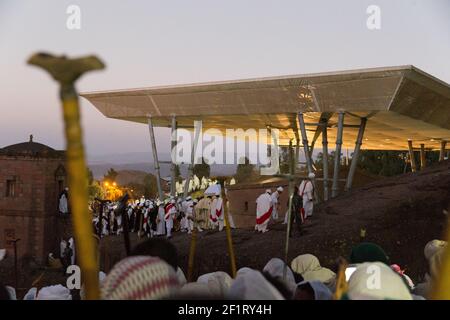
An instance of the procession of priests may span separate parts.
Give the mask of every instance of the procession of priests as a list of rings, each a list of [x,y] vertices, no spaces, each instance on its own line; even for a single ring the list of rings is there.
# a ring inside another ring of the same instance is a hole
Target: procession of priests
[[[220,188],[216,188],[214,192],[205,192],[204,196],[195,199],[189,196],[184,199],[171,196],[162,201],[158,199],[147,199],[142,197],[129,203],[126,209],[128,220],[128,231],[137,233],[139,237],[149,237],[164,236],[170,239],[173,233],[179,231],[191,234],[194,229],[199,232],[206,230],[215,230],[222,231],[225,226],[225,218],[224,201],[221,195]],[[267,232],[270,221],[277,222],[280,215],[280,197],[284,190],[280,185],[273,191],[268,189],[256,199],[256,218],[255,231],[263,233]],[[110,201],[98,200],[95,207],[91,209],[95,214],[93,220],[93,226],[96,234],[100,237],[108,235],[118,235],[123,233],[122,217],[115,214],[118,204]],[[313,215],[314,195],[314,174],[310,173],[295,189],[291,217],[292,223],[296,223],[298,227],[309,217]],[[231,228],[235,228],[232,215],[228,212],[228,220]],[[287,211],[284,215],[284,224],[286,224],[289,215]]]
[[[271,220],[275,222],[278,220],[280,208],[280,196],[284,189],[280,186],[272,193],[271,189],[268,189],[256,199],[256,219],[255,230],[258,232],[264,233],[268,231],[268,225]],[[307,179],[302,180],[299,186],[295,188],[291,216],[291,221],[296,223],[298,226],[304,223],[307,218],[312,216],[313,212],[314,198],[314,187],[313,180],[315,176],[314,173],[310,173]],[[284,220],[285,225],[288,221],[288,212],[285,213]]]
[[[206,230],[217,230],[222,231],[225,225],[225,216],[224,203],[220,191],[216,191],[214,194],[210,194],[194,199],[190,196],[183,198],[170,197],[161,202],[159,199],[147,199],[142,197],[129,203],[126,208],[126,212],[128,219],[128,228],[129,232],[136,232],[139,237],[146,237],[151,238],[159,236],[164,236],[170,239],[173,232],[179,231],[191,234],[194,229],[199,232]],[[118,235],[123,233],[123,228],[122,217],[115,213],[119,204],[111,201],[98,200],[92,210],[94,212],[93,225],[96,234],[101,237],[108,235]],[[235,228],[234,222],[232,216],[228,212],[228,219],[231,228]]]

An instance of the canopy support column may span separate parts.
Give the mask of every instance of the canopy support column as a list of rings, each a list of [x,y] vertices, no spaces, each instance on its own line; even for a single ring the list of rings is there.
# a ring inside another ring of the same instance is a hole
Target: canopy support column
[[[412,172],[416,172],[417,171],[417,167],[414,154],[414,151],[413,147],[412,140],[408,140],[409,158],[410,156],[411,170]]]
[[[152,148],[152,152],[154,163],[154,167],[156,175],[158,192],[159,198],[162,202],[164,198],[164,196],[161,185],[160,168],[158,159],[156,143],[154,133],[154,129],[151,115],[148,115],[148,124],[151,143]]]
[[[426,166],[426,157],[425,146],[422,142],[422,144],[420,144],[420,160],[421,170],[423,170]]]
[[[440,148],[439,161],[443,161],[445,157],[444,154],[445,156],[445,150],[447,141],[443,140],[442,139],[440,146]]]
[[[366,125],[367,121],[367,118],[361,118],[361,121],[359,130],[355,146],[354,152],[352,158],[350,167],[345,187],[345,191],[351,190],[354,175],[356,170],[358,160],[361,146]]]
[[[176,132],[177,128],[176,115],[172,116],[171,129],[171,178],[170,193],[172,197],[175,197],[176,193],[176,154],[177,154],[175,149],[176,147],[177,139]]]
[[[191,146],[191,162],[188,168],[188,175],[185,183],[184,190],[183,198],[185,199],[188,195],[189,191],[189,187],[190,181],[193,175],[193,169],[195,162],[195,157],[198,143],[202,130],[202,121],[194,121],[194,127],[193,140]]]
[[[344,122],[344,113],[345,112],[341,111],[338,114],[338,126],[336,142],[336,146],[334,164],[333,180],[332,187],[332,198],[336,197],[338,193],[339,188],[338,184],[341,154],[342,141]]]
[[[304,120],[303,113],[299,111],[298,116],[302,140],[305,155],[305,159],[306,161],[308,174],[309,174],[313,172],[312,163],[308,146],[308,139],[306,131],[306,128]]]
[[[328,144],[327,131],[327,127],[328,121],[322,128],[322,143],[323,149],[322,153],[323,153],[322,159],[323,163],[323,183],[324,201],[328,201],[329,197],[328,178],[329,178],[328,165]]]

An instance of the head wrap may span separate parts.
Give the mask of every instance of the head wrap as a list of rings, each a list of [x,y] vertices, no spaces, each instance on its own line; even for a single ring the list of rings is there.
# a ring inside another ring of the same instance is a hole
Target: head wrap
[[[353,300],[381,300],[385,299],[398,300],[411,300],[413,299],[408,288],[402,278],[386,264],[381,262],[369,262],[359,265],[351,276],[348,283],[348,290],[346,295]]]
[[[38,293],[36,299],[37,300],[72,300],[72,297],[68,288],[62,285],[58,284],[58,285],[49,286],[41,288]]]
[[[6,249],[0,249],[0,261],[1,261],[5,258],[6,254]]]
[[[197,280],[198,283],[206,284],[213,295],[220,296],[225,296],[228,292],[233,280],[228,274],[222,271],[216,271],[218,272],[208,273],[200,276]]]
[[[176,272],[179,284],[181,285],[185,285],[187,282],[187,280],[184,273],[181,268],[178,267]]]
[[[283,192],[284,189],[280,186],[277,188],[278,193],[279,192]]]
[[[35,300],[37,295],[37,288],[35,287],[31,288],[29,290],[24,296],[23,300]]]
[[[305,281],[317,280],[326,284],[330,286],[334,282],[336,277],[335,273],[328,269],[321,266],[318,258],[311,254],[303,254],[305,255],[300,255],[293,259],[291,263],[291,267],[294,272],[301,274]]]
[[[165,298],[171,296],[180,286],[176,273],[171,266],[162,260],[156,257],[142,256],[132,256],[124,259],[117,263],[109,273],[105,279],[102,286],[102,298],[106,300],[152,300]]]
[[[293,294],[294,294],[297,286],[295,280],[294,275],[291,270],[281,259],[277,258],[272,258],[266,265],[263,269],[263,272],[268,272],[271,276],[284,283],[291,292]],[[284,278],[284,272],[286,266],[286,278]]]
[[[447,246],[447,242],[446,241],[438,240],[435,239],[427,243],[424,249],[424,254],[426,259],[429,261],[430,259],[434,254]]]
[[[308,174],[308,178],[310,179],[314,179],[315,178],[315,174],[311,172],[311,173]]]
[[[233,299],[246,300],[284,300],[284,299],[280,292],[270,283],[269,283],[259,271],[253,270],[247,268],[240,274],[238,273],[230,288],[228,296]]]
[[[332,293],[328,287],[323,283],[317,280],[313,280],[311,281],[304,281],[299,283],[298,286],[308,283],[310,285],[314,292],[314,296],[315,300],[331,300],[332,298]]]
[[[389,260],[386,254],[383,249],[379,246],[373,243],[362,243],[352,248],[350,259],[350,264],[355,264],[367,262],[375,262],[379,261],[389,265]]]

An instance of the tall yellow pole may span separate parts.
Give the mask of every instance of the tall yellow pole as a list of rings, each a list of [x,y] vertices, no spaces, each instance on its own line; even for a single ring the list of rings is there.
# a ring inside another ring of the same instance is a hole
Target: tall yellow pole
[[[58,57],[45,53],[34,54],[28,61],[29,64],[44,68],[60,85],[60,96],[62,103],[66,142],[66,161],[68,177],[69,195],[74,232],[77,250],[77,260],[81,269],[81,274],[86,290],[86,299],[91,300],[100,299],[99,288],[97,251],[91,223],[91,218],[88,208],[88,183],[82,135],[78,97],[74,84],[83,73],[93,70],[103,69],[104,65],[97,57],[91,56],[75,59],[69,59],[64,56]]]
[[[232,240],[231,230],[230,223],[228,219],[228,199],[226,198],[225,189],[225,183],[224,181],[224,186],[222,189],[222,195],[224,211],[224,218],[226,234],[227,238],[228,248],[230,259],[231,274],[233,278],[235,278],[237,273],[235,256],[234,251]]]

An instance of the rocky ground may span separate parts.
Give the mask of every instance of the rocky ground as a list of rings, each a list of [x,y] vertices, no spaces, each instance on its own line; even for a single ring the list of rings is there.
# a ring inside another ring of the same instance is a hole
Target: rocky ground
[[[317,206],[313,216],[303,227],[304,234],[300,235],[294,232],[289,245],[289,260],[300,254],[309,253],[316,255],[324,266],[334,268],[336,258],[340,256],[348,257],[352,246],[360,241],[360,229],[366,229],[365,241],[375,242],[384,248],[393,263],[401,265],[413,279],[420,280],[428,267],[423,254],[424,244],[433,239],[442,238],[446,223],[446,216],[444,210],[450,211],[450,160],[433,166],[421,171],[383,179],[346,193],[326,203]],[[236,258],[237,268],[247,266],[261,269],[271,257],[284,257],[286,233],[285,225],[277,223],[270,226],[270,232],[259,234],[250,229],[231,230]],[[195,275],[217,270],[230,271],[230,265],[225,232],[209,232],[201,232],[198,237],[195,265]],[[123,245],[120,237],[113,237],[104,243],[109,249],[103,251],[107,264],[103,267],[107,269],[122,255]],[[172,240],[178,249],[182,269],[186,271],[190,239],[187,234],[176,233]]]
[[[324,266],[334,268],[335,259],[340,256],[348,257],[352,246],[360,241],[360,229],[366,229],[365,241],[375,242],[385,249],[392,262],[400,264],[415,281],[420,280],[428,267],[423,255],[423,248],[428,241],[438,238],[442,238],[447,218],[443,211],[450,211],[450,160],[429,167],[422,171],[383,179],[342,194],[338,197],[316,207],[313,216],[303,227],[303,235],[294,232],[289,244],[289,260],[300,254],[309,253],[316,255]],[[232,230],[233,244],[238,268],[245,266],[261,269],[271,257],[284,257],[286,233],[285,226],[280,223],[270,225],[270,231],[264,234],[257,234],[251,229]],[[198,234],[194,276],[204,273],[219,270],[230,271],[230,265],[225,232],[209,231]],[[29,288],[34,280],[40,286],[65,281],[64,274],[59,270],[31,266],[20,269],[20,287]],[[124,246],[121,236],[112,236],[103,239],[101,245],[101,265],[103,270],[108,271],[124,254]],[[176,233],[172,240],[178,250],[181,268],[187,272],[187,266],[190,237],[184,233]],[[2,262],[0,276],[0,281],[12,284],[13,274],[10,262]],[[133,244],[138,242],[136,235],[132,233],[131,238]]]

